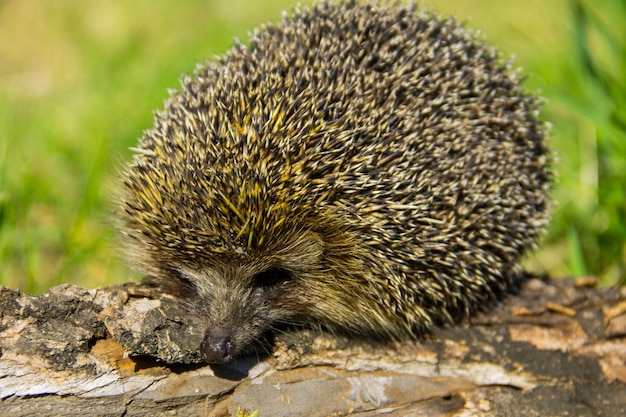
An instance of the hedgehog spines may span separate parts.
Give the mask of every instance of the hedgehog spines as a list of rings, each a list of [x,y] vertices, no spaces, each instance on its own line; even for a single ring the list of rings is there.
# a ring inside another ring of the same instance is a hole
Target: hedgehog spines
[[[411,6],[348,3],[325,3],[299,11],[254,33],[248,47],[237,45],[230,52],[183,80],[180,92],[174,92],[141,141],[135,159],[126,172],[122,219],[132,253],[141,267],[173,288],[181,278],[199,290],[196,315],[206,317],[211,335],[228,333],[238,347],[250,342],[247,332],[255,335],[275,322],[299,320],[353,333],[364,332],[399,338],[419,334],[435,324],[455,322],[505,293],[523,273],[519,264],[522,254],[533,246],[548,220],[548,193],[551,177],[543,123],[537,119],[538,99],[525,93],[508,63],[500,63],[494,50],[450,19],[441,19]]]

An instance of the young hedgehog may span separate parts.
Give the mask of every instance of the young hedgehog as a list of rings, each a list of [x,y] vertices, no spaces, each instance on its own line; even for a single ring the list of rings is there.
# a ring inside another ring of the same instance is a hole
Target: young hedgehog
[[[225,363],[255,345],[262,335],[284,323],[320,327],[339,333],[397,339],[415,338],[436,324],[455,323],[510,290],[524,274],[519,262],[546,225],[550,176],[544,126],[537,118],[537,99],[525,93],[508,66],[499,63],[495,52],[453,21],[410,6],[354,3],[321,3],[254,32],[247,47],[238,43],[224,57],[198,68],[193,78],[183,78],[181,91],[173,93],[156,117],[154,128],[146,131],[124,176],[121,221],[131,259],[138,268],[188,305],[190,316],[206,332],[200,349],[206,363]]]

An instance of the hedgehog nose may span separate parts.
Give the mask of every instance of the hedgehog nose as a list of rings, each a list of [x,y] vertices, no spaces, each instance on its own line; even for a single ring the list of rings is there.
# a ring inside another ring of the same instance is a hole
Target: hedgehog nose
[[[232,360],[235,346],[231,339],[228,337],[217,336],[217,337],[207,334],[202,342],[200,347],[203,359],[206,363],[215,364],[227,364]]]

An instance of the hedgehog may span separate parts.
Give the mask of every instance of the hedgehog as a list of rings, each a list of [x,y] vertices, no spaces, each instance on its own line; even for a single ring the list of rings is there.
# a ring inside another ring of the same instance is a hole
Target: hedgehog
[[[545,123],[539,120],[540,98],[525,92],[517,70],[464,25],[416,5],[326,1],[285,14],[278,24],[268,24],[252,32],[247,46],[236,41],[232,49],[182,78],[180,90],[172,92],[149,130],[145,131],[122,177],[119,221],[126,254],[137,270],[181,301],[204,336],[198,352],[206,363],[223,364],[253,350],[265,336],[285,327],[302,326],[342,335],[393,341],[416,339],[436,326],[455,324],[502,298],[527,276],[520,262],[526,252],[534,248],[548,220],[551,175]]]

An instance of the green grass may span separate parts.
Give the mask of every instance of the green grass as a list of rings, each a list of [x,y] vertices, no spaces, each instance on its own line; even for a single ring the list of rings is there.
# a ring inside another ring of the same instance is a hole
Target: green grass
[[[556,166],[561,179],[555,191],[557,205],[546,248],[567,246],[567,252],[555,251],[553,256],[564,256],[568,270],[563,273],[582,274],[599,274],[605,284],[624,283],[626,264],[626,33],[623,26],[626,19],[626,2],[606,0],[602,2],[571,1],[568,8],[571,42],[568,46],[568,59],[561,61],[552,82],[543,88],[545,96],[550,100],[546,108],[546,117],[554,123],[553,145],[561,159]]]
[[[106,2],[67,0],[44,2],[8,0],[0,4],[0,212],[0,283],[38,294],[53,285],[70,282],[92,287],[126,280],[133,275],[116,255],[115,235],[109,216],[117,169],[131,156],[129,150],[152,121],[152,110],[160,108],[169,88],[176,88],[181,73],[191,73],[196,64],[226,50],[234,37],[245,40],[247,32],[260,23],[280,18],[280,11],[296,2],[287,0],[259,1],[252,0],[167,2],[110,0]],[[461,20],[471,16],[468,26],[481,29],[489,43],[497,45],[505,57],[516,53],[516,64],[525,70],[528,88],[547,98],[542,117],[553,124],[551,144],[558,154],[554,220],[541,248],[528,262],[529,266],[556,276],[598,274],[606,285],[623,281],[626,259],[626,104],[626,12],[623,0],[581,1],[566,0],[515,2],[477,0],[460,2],[449,0],[433,4],[443,13],[455,13]]]

